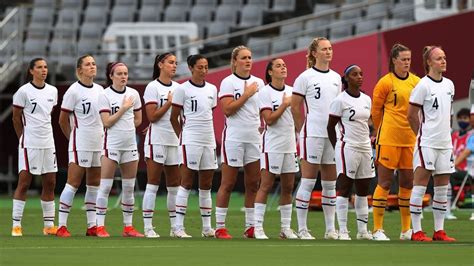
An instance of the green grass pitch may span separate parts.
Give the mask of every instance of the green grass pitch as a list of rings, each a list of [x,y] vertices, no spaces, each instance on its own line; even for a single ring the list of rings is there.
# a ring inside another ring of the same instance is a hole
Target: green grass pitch
[[[333,241],[323,240],[324,224],[322,212],[314,211],[309,214],[309,226],[316,237],[316,241],[284,240],[278,239],[279,227],[279,213],[274,206],[266,213],[264,226],[267,234],[271,239],[264,241],[242,238],[244,218],[244,213],[240,211],[243,200],[241,194],[233,194],[227,221],[227,225],[234,240],[202,239],[200,235],[201,218],[199,214],[197,196],[191,196],[185,223],[188,233],[192,235],[192,239],[173,239],[169,237],[169,223],[165,206],[166,196],[158,196],[154,222],[157,231],[162,237],[158,239],[133,239],[120,237],[122,216],[120,209],[110,210],[106,218],[106,226],[113,237],[106,239],[85,237],[85,212],[81,210],[83,195],[78,194],[69,218],[69,229],[74,237],[67,239],[42,236],[42,216],[39,198],[31,198],[27,200],[23,221],[23,237],[17,238],[10,237],[11,223],[11,198],[0,197],[0,266],[30,265],[163,265],[332,265],[466,265],[474,265],[474,221],[469,221],[470,211],[457,211],[458,220],[446,221],[445,226],[448,233],[459,240],[454,243],[418,243],[398,241],[399,229],[399,215],[398,211],[386,212],[385,225],[386,232],[393,241],[383,243],[368,241]],[[425,212],[423,223],[424,229],[428,234],[432,234],[433,226],[432,213]],[[349,212],[349,223],[351,235],[355,240],[356,229],[355,213]],[[134,215],[134,224],[139,231],[143,230],[142,214],[138,209]],[[296,216],[294,212],[292,226],[296,230]],[[141,206],[141,196],[137,196],[136,206]],[[110,198],[109,206],[113,205],[115,198]],[[373,226],[369,216],[369,229]]]

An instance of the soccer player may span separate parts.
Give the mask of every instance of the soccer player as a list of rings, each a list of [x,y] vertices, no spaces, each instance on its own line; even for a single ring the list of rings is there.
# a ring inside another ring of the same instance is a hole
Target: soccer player
[[[216,238],[227,239],[233,238],[226,229],[225,224],[230,196],[237,179],[239,168],[244,167],[245,201],[245,228],[244,237],[253,238],[254,224],[254,203],[260,177],[259,165],[260,153],[260,135],[259,130],[260,122],[257,91],[265,86],[263,80],[250,74],[252,66],[252,55],[250,49],[244,46],[238,46],[232,51],[231,60],[231,66],[232,74],[228,76],[221,82],[219,96],[222,108],[226,117],[226,121],[222,136],[221,156],[222,160],[222,175],[221,184],[217,194],[216,205]]]
[[[361,239],[372,240],[372,234],[367,230],[368,214],[368,205],[367,196],[369,192],[369,187],[371,179],[375,176],[375,169],[373,159],[369,128],[368,123],[370,118],[371,100],[369,96],[361,92],[361,88],[363,80],[363,73],[360,67],[356,65],[350,65],[345,70],[343,79],[345,90],[331,103],[329,119],[327,126],[328,137],[336,151],[336,164],[338,176],[337,191],[338,193],[336,205],[339,228],[338,240],[351,240],[347,226],[347,222],[348,204],[353,184],[355,184],[356,191],[355,202],[354,202],[357,220],[357,229],[358,227],[357,239]],[[335,126],[338,125],[340,133],[340,138],[336,140],[336,135]]]
[[[152,220],[155,207],[156,194],[159,188],[160,180],[163,170],[164,170],[166,178],[167,193],[167,207],[171,226],[170,235],[175,231],[176,203],[176,197],[180,180],[178,149],[179,142],[170,122],[171,105],[173,92],[179,84],[171,80],[175,76],[177,64],[176,56],[170,53],[164,53],[155,57],[153,76],[153,80],[147,85],[144,95],[145,111],[150,124],[147,131],[144,144],[144,150],[147,167],[147,183],[142,205],[144,224],[144,233],[147,238],[155,238],[160,236],[154,230]]]
[[[455,91],[453,82],[442,75],[446,70],[446,54],[439,46],[426,46],[423,51],[423,59],[426,75],[420,81],[411,93],[408,111],[408,120],[412,129],[417,135],[417,142],[415,148],[413,165],[415,170],[414,175],[414,182],[410,200],[410,210],[413,229],[412,241],[455,241],[455,239],[448,236],[444,230],[444,222],[447,205],[447,195],[449,179],[454,170],[453,150],[450,125],[452,110],[452,103]],[[434,182],[433,210],[434,220],[434,233],[433,238],[426,236],[421,226],[422,201],[429,181],[432,174]]]
[[[27,75],[30,82],[20,87],[13,97],[13,115],[12,117],[14,129],[19,140],[18,163],[19,178],[17,187],[14,194],[13,203],[12,220],[13,218],[12,236],[22,236],[22,229],[21,225],[26,199],[26,194],[31,183],[34,174],[42,176],[42,185],[41,204],[43,212],[44,227],[43,232],[44,235],[55,235],[58,227],[54,226],[55,211],[54,192],[56,177],[57,167],[54,142],[51,121],[51,112],[57,103],[58,93],[57,88],[46,83],[48,71],[48,66],[46,60],[42,58],[36,58],[30,61],[28,68]]]
[[[295,82],[292,96],[291,109],[296,127],[300,137],[301,179],[296,195],[296,209],[298,224],[298,234],[300,238],[309,240],[314,239],[307,227],[307,217],[310,198],[319,171],[321,175],[322,195],[322,203],[326,228],[324,239],[337,239],[338,235],[335,229],[336,181],[337,176],[334,158],[334,149],[329,141],[326,129],[329,113],[329,105],[341,91],[341,76],[329,68],[333,53],[331,42],[324,37],[314,38],[308,48],[307,57],[307,69],[299,75]],[[304,100],[305,114],[301,114],[301,106]]]
[[[176,201],[176,219],[175,230],[173,235],[178,238],[189,238],[191,236],[185,232],[184,222],[189,194],[193,184],[194,175],[197,171],[199,178],[199,203],[202,222],[202,237],[215,237],[215,232],[211,225],[212,204],[211,189],[214,170],[217,169],[216,147],[213,123],[213,110],[217,104],[217,88],[212,84],[205,81],[206,76],[208,72],[208,62],[206,58],[198,54],[196,55],[190,55],[187,59],[188,66],[192,74],[191,79],[183,83],[176,88],[173,96],[170,120],[175,133],[180,139],[180,159],[181,183],[178,189]],[[178,120],[182,113],[182,125]]]
[[[70,237],[71,235],[67,228],[67,220],[73,203],[74,197],[81,183],[84,173],[86,176],[86,185],[85,202],[87,221],[87,227],[86,236],[96,236],[96,201],[100,183],[100,164],[101,151],[104,131],[98,108],[99,95],[103,92],[103,87],[93,82],[97,72],[96,62],[91,55],[85,55],[78,58],[76,65],[76,74],[79,80],[70,86],[64,95],[59,120],[59,124],[63,133],[69,141],[69,156],[68,175],[67,182],[60,196],[58,218],[59,228],[56,235],[59,237]]]
[[[104,140],[101,162],[101,178],[99,191],[96,202],[97,214],[97,237],[108,237],[110,236],[105,227],[105,216],[107,211],[108,197],[113,184],[117,164],[120,167],[122,183],[122,204],[123,220],[124,226],[122,235],[125,237],[143,237],[144,235],[135,230],[132,224],[134,205],[134,190],[136,179],[139,155],[137,150],[137,146],[135,128],[139,126],[142,122],[141,103],[139,94],[136,90],[127,86],[128,76],[128,69],[125,64],[118,62],[108,63],[106,74],[108,86],[99,97],[99,108],[102,121],[105,129]]]
[[[374,225],[373,236],[376,241],[386,241],[390,240],[385,234],[383,227],[384,213],[395,169],[399,174],[398,202],[401,219],[401,227],[400,240],[411,240],[409,200],[413,183],[413,148],[415,144],[416,137],[410,127],[406,116],[409,103],[410,93],[419,81],[419,77],[410,72],[411,58],[411,49],[401,44],[395,44],[391,47],[389,62],[389,73],[382,77],[374,87],[371,113],[375,130],[377,130],[376,143],[376,158],[378,177],[378,184],[373,195],[373,215]]]
[[[295,173],[299,171],[296,156],[296,142],[294,132],[294,124],[290,109],[292,87],[285,85],[285,79],[287,76],[287,70],[285,62],[280,57],[269,61],[266,68],[266,81],[269,83],[259,91],[258,96],[260,103],[260,113],[265,122],[265,128],[262,138],[261,168],[262,176],[260,182],[260,186],[255,199],[255,216],[256,222],[254,234],[256,239],[268,239],[263,229],[264,216],[266,208],[267,195],[271,193],[276,175],[280,175],[281,189],[280,203],[281,225],[280,238],[285,239],[298,239],[298,237],[290,227],[291,223],[292,205],[292,193],[294,186]]]

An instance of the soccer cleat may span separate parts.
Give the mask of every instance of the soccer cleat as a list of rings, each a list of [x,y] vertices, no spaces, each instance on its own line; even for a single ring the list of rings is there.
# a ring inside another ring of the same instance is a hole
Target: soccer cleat
[[[66,226],[62,226],[57,230],[56,235],[58,237],[70,237],[71,235]]]
[[[145,228],[144,233],[145,237],[148,238],[158,238],[161,236],[155,232],[154,229],[155,228]]]
[[[474,213],[472,213],[470,219],[468,220],[473,221],[474,221]]]
[[[455,220],[458,218],[455,216],[451,213],[446,213],[445,218],[447,220]]]
[[[124,237],[136,237],[140,238],[145,236],[144,235],[135,230],[136,229],[132,226],[124,226],[123,232],[122,235]]]
[[[180,238],[192,238],[192,236],[187,234],[184,229],[183,227],[183,229],[179,229],[174,231],[174,233],[175,237]]]
[[[356,236],[357,239],[360,240],[373,240],[373,236],[371,232],[370,231],[366,231],[364,232],[358,232]]]
[[[371,240],[378,241],[390,241],[390,237],[389,239],[385,234],[384,230],[382,229],[378,229],[378,231],[377,229],[373,235],[373,239]]]
[[[298,237],[303,240],[314,240],[315,238],[315,237],[311,235],[309,230],[307,229],[303,229],[298,232]]]
[[[339,240],[351,240],[351,238],[349,234],[350,232],[346,230],[343,230],[339,231],[338,241]]]
[[[430,237],[426,236],[424,232],[423,231],[419,231],[414,233],[413,232],[411,239],[412,241],[421,242],[430,242],[433,240]]]
[[[339,236],[337,231],[333,230],[331,231],[329,231],[325,233],[324,238],[328,240],[337,240]]]
[[[169,233],[170,237],[174,238],[177,237],[175,233],[176,229],[175,231],[175,228],[171,228],[170,231],[170,235]]]
[[[448,236],[444,230],[441,230],[434,232],[433,237],[433,241],[441,241],[452,242],[456,241],[456,239]]]
[[[279,235],[281,239],[298,239],[298,237],[294,231],[290,228],[282,228]]]
[[[43,230],[43,235],[56,235],[56,234],[58,230],[57,226],[53,226],[49,227],[44,227]]]
[[[256,227],[254,230],[254,238],[257,239],[263,240],[268,239],[269,239],[266,235],[263,229],[263,227]]]
[[[96,231],[96,236],[102,238],[110,237],[109,233],[106,231],[105,226],[97,226]]]
[[[19,236],[23,236],[22,231],[22,227],[20,226],[15,226],[13,227],[12,228],[11,235],[15,237]]]
[[[220,228],[215,231],[215,238],[220,239],[232,239],[232,236],[229,234],[227,229],[225,228]]]
[[[93,227],[88,228],[86,232],[86,236],[97,236],[97,226],[93,226]]]
[[[411,240],[413,232],[413,230],[411,229],[408,230],[400,233],[400,240]]]
[[[215,236],[215,230],[211,228],[206,228],[208,229],[204,229],[201,233],[201,236],[205,238],[214,238]]]
[[[255,231],[255,227],[251,226],[253,227],[248,227],[245,231],[243,235],[244,238],[255,238],[254,231]]]

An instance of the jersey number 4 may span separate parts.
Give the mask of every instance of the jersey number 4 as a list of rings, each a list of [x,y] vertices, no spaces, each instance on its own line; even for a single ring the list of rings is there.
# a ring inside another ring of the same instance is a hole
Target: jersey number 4
[[[439,106],[438,102],[437,97],[435,97],[432,107],[436,109],[437,110]]]

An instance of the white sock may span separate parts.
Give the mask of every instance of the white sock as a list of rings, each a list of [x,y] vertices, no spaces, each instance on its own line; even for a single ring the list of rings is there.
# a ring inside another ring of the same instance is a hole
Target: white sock
[[[289,229],[291,225],[291,224],[292,204],[289,204],[285,205],[280,205],[281,224],[281,229]]]
[[[55,212],[55,201],[42,201],[41,199],[41,204],[43,212],[44,227],[50,227],[54,226]]]
[[[212,204],[211,191],[212,190],[203,190],[199,189],[199,201],[200,211],[202,219],[202,227],[204,231],[210,229],[211,227]]]
[[[339,227],[339,231],[348,231],[347,226],[347,219],[348,209],[349,199],[344,197],[338,196],[337,195],[336,202],[336,209],[337,219]]]
[[[152,221],[153,216],[155,207],[156,195],[159,188],[159,185],[148,184],[147,183],[145,192],[143,197],[142,208],[144,227],[145,229],[149,229],[153,228]]]
[[[176,199],[176,229],[183,229],[184,227],[184,218],[186,214],[188,198],[189,196],[190,190],[185,189],[184,187],[180,186],[178,189],[178,191]]]
[[[424,186],[413,186],[413,187],[410,199],[410,209],[411,217],[413,232],[415,233],[421,231],[422,231],[421,223],[422,205],[423,197],[427,188]]]
[[[297,191],[295,201],[297,217],[298,225],[298,229],[299,231],[307,229],[307,218],[309,203],[311,196],[312,191],[316,182],[316,179],[301,178],[300,184]]]
[[[171,228],[173,229],[175,228],[176,218],[176,199],[178,191],[178,187],[167,187],[167,192],[168,190],[167,197],[167,205],[168,213],[170,221]]]
[[[368,205],[367,196],[357,196],[356,194],[354,203],[356,214],[358,232],[363,233],[363,232],[367,232],[368,214]]]
[[[225,228],[225,222],[228,209],[229,208],[224,208],[216,207],[216,214],[215,212],[216,220],[216,229]]]
[[[90,228],[96,226],[96,208],[95,210],[96,205],[97,197],[99,189],[99,186],[94,186],[86,185],[85,202],[86,213],[87,221],[87,227]]]
[[[336,181],[325,181],[321,180],[322,190],[322,206],[324,214],[326,228],[326,232],[333,231],[335,230],[335,223],[336,201]]]
[[[132,226],[133,217],[134,205],[134,189],[136,178],[133,178],[129,179],[122,179],[122,201],[121,205],[122,205],[123,220],[124,226]]]
[[[255,223],[255,227],[263,228],[264,217],[266,208],[266,204],[260,203],[254,203],[254,207]]]
[[[13,222],[12,227],[19,226],[21,226],[21,222],[25,205],[26,202],[25,201],[13,199],[13,203],[12,218]]]
[[[70,210],[72,206],[74,197],[76,192],[77,192],[77,188],[74,187],[69,184],[66,183],[66,184],[60,196],[58,215],[58,225],[59,227],[63,226],[67,226],[67,221]]]
[[[448,183],[447,197],[446,214],[451,214],[452,195],[452,187],[451,183]]]
[[[246,229],[250,228],[255,226],[255,209],[253,208],[245,208],[245,225]]]
[[[446,213],[447,205],[447,198],[448,186],[446,185],[444,186],[438,186],[434,187],[433,206],[432,205],[434,220],[434,229],[435,231],[444,230],[444,222]]]
[[[96,202],[96,212],[97,226],[104,226],[105,224],[105,216],[107,212],[108,199],[109,195],[111,189],[113,184],[113,180],[112,178],[108,179],[102,178],[100,182],[100,184]]]

